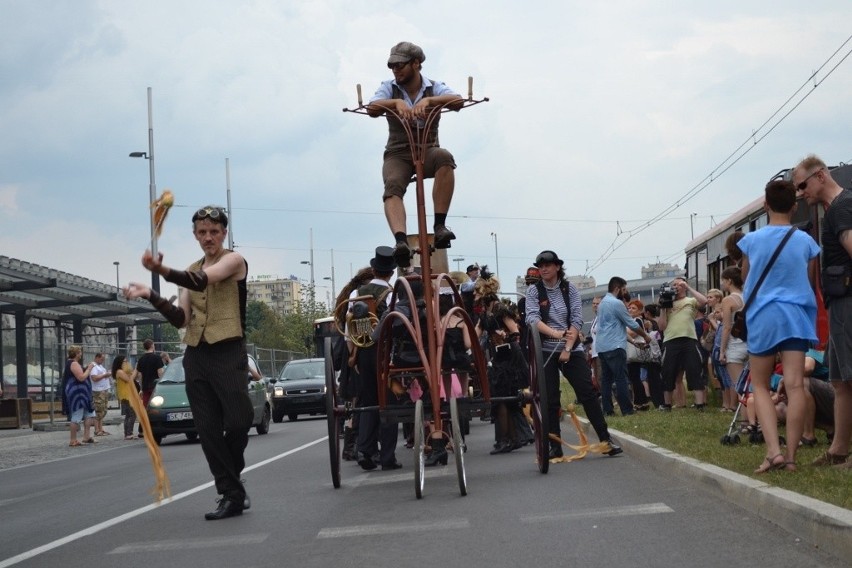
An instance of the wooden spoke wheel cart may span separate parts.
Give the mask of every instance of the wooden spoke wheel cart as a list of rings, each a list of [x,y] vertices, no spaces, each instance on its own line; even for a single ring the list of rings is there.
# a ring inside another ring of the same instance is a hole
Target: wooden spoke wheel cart
[[[360,412],[378,410],[383,423],[413,423],[415,496],[423,497],[426,472],[425,464],[429,441],[429,431],[446,433],[453,456],[460,494],[466,496],[468,488],[464,459],[465,446],[462,438],[464,424],[473,414],[490,410],[491,404],[497,402],[518,402],[531,405],[530,413],[535,427],[535,446],[539,470],[546,474],[548,467],[547,404],[538,334],[531,334],[530,388],[511,397],[491,397],[485,358],[478,341],[471,341],[472,363],[468,383],[453,390],[453,369],[441,369],[448,320],[454,315],[460,316],[471,338],[476,338],[474,325],[464,308],[458,288],[447,273],[432,274],[431,258],[434,248],[428,237],[425,209],[423,164],[425,160],[428,135],[440,114],[486,102],[487,98],[473,100],[472,78],[468,78],[468,98],[430,108],[422,120],[406,121],[393,110],[385,111],[402,123],[408,136],[415,168],[418,227],[418,242],[413,251],[420,259],[420,275],[413,274],[397,279],[385,316],[379,321],[374,312],[364,319],[378,328],[376,341],[378,405],[355,408],[340,398],[331,357],[331,340],[327,338],[325,347],[328,437],[332,479],[335,489],[341,486],[341,453],[340,438],[342,422]],[[399,335],[399,328],[409,338],[417,354],[415,363],[401,367],[393,363],[394,334]],[[411,282],[422,279],[422,307],[426,318],[408,317],[396,309],[401,298],[414,299]],[[452,290],[452,307],[442,315],[439,305],[441,288]],[[366,115],[369,108],[362,103],[360,84],[358,88],[358,107],[343,111]],[[357,298],[338,305],[334,311],[346,310]]]

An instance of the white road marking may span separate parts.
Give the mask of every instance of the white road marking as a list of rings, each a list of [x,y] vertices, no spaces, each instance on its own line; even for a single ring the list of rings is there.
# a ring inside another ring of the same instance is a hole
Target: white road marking
[[[520,519],[522,523],[536,523],[569,520],[595,518],[618,517],[667,513],[672,513],[675,511],[663,503],[654,503],[652,504],[579,510],[546,514],[522,516]]]
[[[414,474],[410,469],[407,473],[383,474],[379,471],[372,474],[363,475],[352,485],[359,486],[379,485],[400,482],[414,482]],[[428,470],[425,478],[426,484],[431,479],[450,475],[457,476],[456,469],[444,467],[440,469]]]
[[[269,534],[250,534],[238,536],[191,539],[170,540],[155,542],[149,541],[124,545],[111,550],[108,554],[145,553],[195,549],[208,549],[218,547],[227,547],[262,543],[268,538]]]
[[[4,560],[0,561],[0,568],[6,568],[14,565],[74,541],[80,538],[93,535],[162,506],[172,503],[214,486],[214,482],[211,481],[173,496],[169,499],[160,504],[151,504],[126,513],[48,543]],[[248,467],[242,471],[247,472],[286,457],[320,443],[327,441],[327,436],[318,439]]]
[[[422,522],[367,525],[359,525],[347,527],[341,527],[325,528],[319,531],[316,537],[322,539],[333,538],[358,537],[407,533],[412,534],[425,534],[429,531],[465,529],[471,527],[468,519],[448,519],[431,523]]]

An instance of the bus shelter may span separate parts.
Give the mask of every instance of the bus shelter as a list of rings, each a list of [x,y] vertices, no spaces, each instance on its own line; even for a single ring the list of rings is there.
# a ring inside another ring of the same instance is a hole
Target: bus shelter
[[[4,398],[28,398],[33,382],[47,385],[47,374],[60,377],[66,355],[59,349],[72,343],[82,345],[84,350],[90,336],[99,336],[95,344],[101,344],[106,341],[117,346],[127,343],[127,334],[134,326],[165,323],[165,319],[145,300],[125,300],[116,287],[80,276],[21,260],[0,255],[0,366],[3,370]]]

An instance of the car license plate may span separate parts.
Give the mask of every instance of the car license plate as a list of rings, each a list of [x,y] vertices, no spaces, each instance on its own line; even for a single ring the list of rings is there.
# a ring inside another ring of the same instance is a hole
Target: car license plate
[[[175,421],[190,420],[194,417],[191,411],[186,411],[184,412],[176,412],[168,413],[166,416],[167,421]]]

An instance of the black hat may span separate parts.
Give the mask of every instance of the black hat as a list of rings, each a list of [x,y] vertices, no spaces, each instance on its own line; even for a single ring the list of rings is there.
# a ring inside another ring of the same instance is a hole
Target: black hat
[[[388,246],[380,246],[375,249],[375,257],[370,262],[370,266],[375,270],[379,272],[391,272],[397,268],[397,264],[393,256],[393,251],[394,249]]]
[[[467,273],[474,271],[480,270],[480,267],[476,265],[469,265],[466,270]]]
[[[553,251],[549,250],[545,250],[538,254],[535,261],[533,265],[537,267],[544,263],[553,263],[561,266],[564,264],[562,260],[559,259],[557,254]]]

